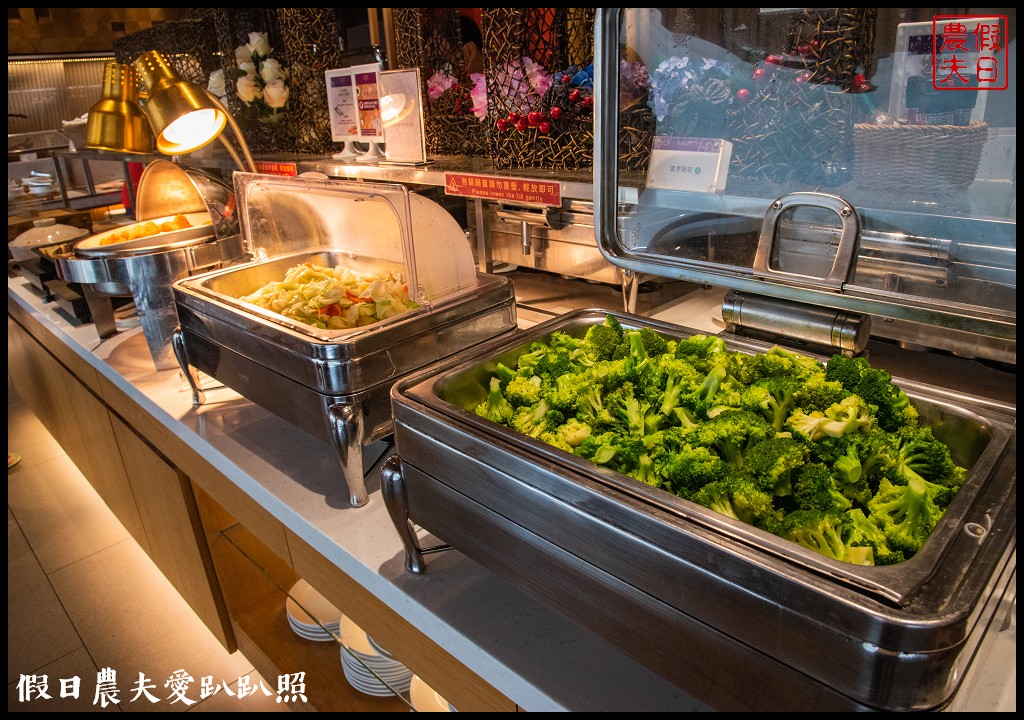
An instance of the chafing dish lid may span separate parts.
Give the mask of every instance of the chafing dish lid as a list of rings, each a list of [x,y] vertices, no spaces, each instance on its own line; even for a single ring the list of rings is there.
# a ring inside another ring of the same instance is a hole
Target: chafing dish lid
[[[423,305],[477,288],[477,278],[471,249],[464,233],[455,220],[439,205],[396,184],[351,182],[307,176],[293,177],[248,173],[234,173],[235,194],[238,199],[243,239],[249,252],[258,260],[310,249],[330,249],[403,266],[411,297]]]

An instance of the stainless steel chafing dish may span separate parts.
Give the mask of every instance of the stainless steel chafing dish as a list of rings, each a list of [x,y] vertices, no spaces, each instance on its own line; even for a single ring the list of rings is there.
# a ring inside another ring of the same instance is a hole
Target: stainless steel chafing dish
[[[1000,619],[1001,603],[1015,594],[1015,410],[898,377],[926,421],[950,445],[958,462],[971,469],[968,481],[921,552],[901,565],[864,568],[834,561],[635,480],[610,471],[477,416],[471,409],[485,398],[492,370],[499,361],[513,366],[532,341],[545,341],[555,329],[580,338],[591,324],[604,321],[606,310],[584,310],[563,315],[512,338],[492,342],[396,383],[392,392],[396,450],[382,473],[382,492],[407,550],[407,568],[418,573],[427,569],[413,525],[419,526],[517,584],[713,706],[723,709],[933,709],[950,700],[988,627]],[[617,313],[624,327],[652,327],[669,337],[686,337],[696,331]],[[728,335],[730,349],[762,353],[769,345]]]
[[[626,170],[619,164],[622,137],[638,106],[620,108],[624,61],[641,60],[651,74],[663,62],[678,73],[660,82],[688,82],[689,104],[660,109],[655,134],[673,135],[684,113],[711,112],[738,87],[771,100],[772,85],[756,86],[754,68],[776,52],[783,72],[805,72],[840,104],[858,99],[810,72],[847,59],[785,45],[811,28],[834,34],[841,25],[866,68],[882,67],[872,40],[898,28],[877,26],[875,10],[725,9],[708,15],[684,8],[611,8],[597,11],[595,46],[594,228],[601,254],[628,275],[662,276],[722,288],[724,336],[733,349],[762,352],[772,342],[809,352],[859,354],[873,346],[972,364],[998,373],[1006,402],[922,382],[916,371],[937,364],[906,362],[896,379],[970,472],[968,483],[921,554],[895,567],[857,568],[817,558],[778,540],[477,417],[471,412],[496,361],[508,362],[556,329],[577,335],[608,311],[571,312],[508,340],[493,341],[400,381],[392,390],[396,451],[382,470],[382,488],[412,572],[429,572],[426,553],[454,546],[718,710],[933,710],[951,706],[967,671],[1016,606],[1015,254],[1015,146],[992,124],[988,152],[1011,160],[992,162],[962,194],[935,193],[933,179],[900,166],[906,187],[882,193],[859,179],[850,142],[856,115],[833,112],[817,126],[802,116],[799,81],[787,91],[795,102],[772,105],[752,122],[772,121],[761,140],[773,155],[725,122],[705,123],[706,137],[730,140],[761,153],[758,165],[730,167],[727,184],[705,192]],[[695,330],[623,314],[622,323],[684,338]],[[879,72],[869,79],[876,97],[900,99],[891,79]],[[701,72],[725,64],[729,80],[698,87]],[[800,155],[825,133],[831,140],[820,163]],[[421,548],[420,529],[433,534],[446,545]],[[1013,102],[1005,114],[992,117],[1013,131]],[[695,163],[678,157],[680,172]],[[773,174],[769,157],[784,170]]]
[[[399,185],[355,183],[308,177],[290,178],[236,172],[235,180],[244,238],[257,260],[175,282],[173,289],[180,324],[173,338],[180,365],[192,380],[195,405],[206,401],[195,370],[200,370],[310,434],[332,444],[338,455],[353,507],[367,503],[362,456],[364,446],[391,435],[392,427],[388,392],[392,383],[413,371],[476,344],[512,332],[516,325],[515,298],[508,278],[476,273],[468,240],[452,217],[435,203]],[[289,268],[302,263],[345,267],[362,275],[385,269],[400,269],[419,308],[367,326],[343,330],[318,329],[239,300],[271,281],[281,281]]]
[[[82,283],[100,338],[116,333],[110,297],[133,297],[148,346],[157,370],[177,368],[171,340],[177,321],[171,284],[180,278],[217,268],[244,255],[232,189],[218,178],[197,169],[186,169],[168,161],[158,160],[148,164],[139,182],[136,203],[136,223],[88,237],[51,254],[62,280]],[[103,243],[117,233],[130,231],[151,222],[160,223],[171,220],[180,213],[188,219],[190,227],[163,232],[122,242]]]

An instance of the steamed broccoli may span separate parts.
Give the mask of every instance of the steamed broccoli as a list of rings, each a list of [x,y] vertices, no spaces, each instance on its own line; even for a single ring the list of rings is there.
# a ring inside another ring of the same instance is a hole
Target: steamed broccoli
[[[774,435],[773,429],[761,416],[745,410],[734,410],[716,416],[698,426],[692,433],[697,443],[716,450],[729,463],[740,469],[744,465],[744,453],[748,447]]]
[[[902,551],[909,556],[919,551],[941,517],[943,511],[934,501],[934,496],[941,488],[915,474],[906,485],[895,485],[887,477],[881,480],[879,489],[868,503],[870,517],[882,530],[890,547]]]
[[[793,480],[793,499],[800,508],[817,510],[830,514],[839,514],[851,509],[851,501],[840,492],[832,475],[826,466],[816,463],[807,463],[797,472]]]
[[[505,424],[511,421],[514,414],[514,409],[502,392],[500,379],[496,376],[492,376],[489,383],[489,389],[485,400],[477,405],[474,409],[475,413],[496,423]]]
[[[795,378],[783,376],[769,376],[758,380],[746,387],[741,394],[741,404],[747,409],[760,412],[776,431],[782,431],[785,423],[794,407],[794,394],[799,385]]]
[[[566,421],[563,414],[552,408],[546,400],[541,400],[537,405],[529,407],[521,407],[515,410],[513,416],[506,423],[515,430],[531,437],[539,438],[542,434],[553,430]]]
[[[721,337],[698,334],[678,340],[664,338],[652,329],[625,329],[611,313],[581,335],[555,331],[543,342],[531,342],[513,363],[507,356],[496,362],[485,399],[473,408],[478,414],[606,468],[804,545],[832,559],[861,564],[892,564],[914,556],[966,478],[966,469],[957,465],[948,447],[918,418],[907,397],[884,371],[874,371],[866,361],[834,358],[828,363],[776,346],[761,354],[730,351]]]
[[[891,549],[882,530],[869,519],[859,507],[847,511],[846,515],[847,521],[844,526],[845,538],[848,547],[865,547],[871,550],[872,565],[890,565],[905,561],[906,557],[902,551]]]
[[[623,342],[623,330],[619,322],[609,315],[603,323],[593,325],[585,332],[583,347],[595,361],[606,361],[612,359],[618,346]]]
[[[539,402],[541,398],[541,377],[535,376],[515,375],[505,386],[505,396],[514,407],[531,406]]]
[[[721,360],[729,355],[729,350],[722,338],[715,335],[696,334],[677,342],[675,354],[677,358],[686,360],[702,373],[708,373],[714,364],[721,364]]]
[[[874,564],[870,549],[862,546],[849,546],[843,537],[844,516],[815,509],[798,509],[786,514],[782,521],[781,536],[831,559],[855,564],[870,565]]]
[[[709,482],[692,495],[692,501],[714,511],[752,525],[771,524],[779,521],[779,512],[773,507],[773,496],[757,487],[751,480],[734,472],[723,479]]]
[[[578,411],[581,399],[596,385],[586,372],[579,371],[559,375],[546,383],[543,396],[553,407],[562,411],[569,415],[574,415]],[[513,390],[510,383],[509,391]]]
[[[799,408],[785,421],[788,427],[812,441],[818,440],[826,436],[839,437],[869,428],[874,424],[874,419],[869,408],[859,396],[851,395],[826,409],[824,413],[815,411],[808,414]]]
[[[683,444],[671,453],[665,453],[656,460],[657,472],[663,479],[664,488],[680,496],[691,499],[694,494],[707,484],[721,480],[734,471],[719,455],[706,447],[698,445]]]
[[[641,436],[645,434],[645,417],[650,404],[636,397],[635,387],[631,382],[627,382],[607,395],[605,399],[605,405],[608,411],[628,433],[632,435]]]
[[[808,455],[808,450],[804,445],[791,437],[774,435],[768,437],[751,445],[744,455],[743,470],[753,478],[758,487],[778,497],[793,495],[793,479],[795,471],[804,466]]]
[[[931,497],[938,507],[944,509],[956,494],[966,477],[966,470],[956,465],[952,458],[948,447],[935,437],[931,428],[924,426],[902,428],[893,438],[894,454],[894,463],[892,469],[884,475],[897,484],[909,483],[917,479],[928,481]]]
[[[905,426],[918,424],[918,414],[906,393],[893,383],[891,374],[884,369],[872,367],[865,357],[849,357],[841,355],[834,355],[827,361],[825,373],[828,380],[840,382],[846,390],[863,398],[866,403],[874,407],[874,412],[879,426],[885,431],[894,431]]]

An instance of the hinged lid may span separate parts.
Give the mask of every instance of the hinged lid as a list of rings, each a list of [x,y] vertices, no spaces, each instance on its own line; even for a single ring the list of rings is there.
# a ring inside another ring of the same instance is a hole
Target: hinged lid
[[[896,16],[869,8],[841,9],[725,8],[707,12],[685,8],[615,8],[598,10],[596,25],[594,227],[601,251],[612,264],[643,274],[666,276],[818,307],[829,307],[872,316],[872,334],[906,343],[1015,364],[1016,313],[1015,90],[970,93],[969,113],[928,126],[926,115],[909,116],[904,102],[910,77],[932,72],[932,15],[920,8]],[[713,164],[714,158],[672,150],[653,140],[668,137],[718,139],[731,144],[727,181],[706,192],[688,178]],[[971,63],[984,56],[1015,66],[1014,46],[974,48]],[[1005,17],[963,20],[972,28],[981,21],[1005,33]],[[648,167],[657,167],[657,178],[648,178]]]
[[[235,172],[234,179],[245,244],[256,260],[263,260],[304,250],[323,249],[347,252],[364,260],[378,260],[382,269],[400,268],[408,284],[411,298],[423,306],[477,288],[477,278],[471,250],[464,233],[454,218],[435,202],[410,192],[404,185],[351,182],[304,176],[292,177]]]

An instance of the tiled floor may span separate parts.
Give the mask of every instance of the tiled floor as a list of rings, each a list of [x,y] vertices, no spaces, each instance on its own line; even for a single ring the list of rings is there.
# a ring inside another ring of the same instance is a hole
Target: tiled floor
[[[8,471],[8,711],[289,711],[289,706],[276,703],[275,683],[263,681],[273,696],[261,692],[238,697],[239,677],[258,689],[261,679],[244,655],[227,653],[117,520],[48,432],[19,398],[8,379],[8,448],[23,459]],[[115,668],[118,704],[96,702],[97,674],[106,667]],[[195,679],[183,694],[195,704],[187,705],[165,683],[180,669]],[[149,679],[156,702],[141,697],[132,702],[140,672]],[[203,699],[200,683],[204,676],[237,694],[222,690]],[[80,681],[78,697],[62,696],[62,689],[76,678]],[[46,679],[46,687],[37,684],[25,701],[25,678]]]

